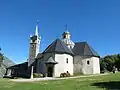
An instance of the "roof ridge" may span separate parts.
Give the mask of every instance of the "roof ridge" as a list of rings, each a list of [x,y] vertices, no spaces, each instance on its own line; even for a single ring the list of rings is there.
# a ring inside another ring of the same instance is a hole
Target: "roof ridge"
[[[43,53],[47,51],[54,43],[56,40],[52,42],[43,52]]]
[[[60,43],[64,50],[65,50],[64,45],[63,47],[62,42],[64,44],[60,39]]]
[[[93,55],[95,54],[91,51],[90,47],[91,49],[90,44],[89,46],[87,42],[86,44],[90,50],[89,50]]]
[[[84,44],[83,47],[84,45],[83,53],[85,56],[85,52],[86,44],[85,42]]]
[[[55,52],[56,50],[56,48],[55,48],[57,44],[59,39],[56,39],[55,42],[56,43],[52,42],[55,44],[55,47],[53,48]]]
[[[77,43],[88,43],[86,41],[82,41],[80,42],[74,42]]]
[[[93,55],[94,55],[95,52],[96,54],[97,55],[99,56],[97,52],[90,46],[92,45],[89,45],[89,48]]]

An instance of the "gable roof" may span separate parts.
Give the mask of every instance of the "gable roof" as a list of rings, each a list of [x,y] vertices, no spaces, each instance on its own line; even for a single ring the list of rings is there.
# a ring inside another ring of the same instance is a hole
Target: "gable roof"
[[[74,47],[73,50],[73,51],[75,55],[86,56],[94,56],[99,57],[98,53],[90,46],[89,46],[87,42],[76,42]]]
[[[43,53],[64,53],[72,55],[74,55],[72,51],[73,50],[71,50],[59,39],[55,39],[57,40],[53,41],[53,43],[48,46]]]

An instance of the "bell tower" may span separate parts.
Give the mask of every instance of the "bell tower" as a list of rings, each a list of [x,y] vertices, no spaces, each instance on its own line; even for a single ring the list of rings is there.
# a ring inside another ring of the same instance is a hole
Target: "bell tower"
[[[75,45],[73,41],[71,39],[71,35],[69,31],[68,33],[68,28],[66,24],[65,29],[65,31],[62,35],[62,41],[66,44],[68,48],[73,49],[74,45]]]
[[[30,45],[29,52],[28,65],[29,67],[35,60],[35,59],[39,52],[40,44],[41,38],[38,34],[39,27],[38,26],[38,20],[37,23],[35,33],[32,37],[32,35],[30,35]]]

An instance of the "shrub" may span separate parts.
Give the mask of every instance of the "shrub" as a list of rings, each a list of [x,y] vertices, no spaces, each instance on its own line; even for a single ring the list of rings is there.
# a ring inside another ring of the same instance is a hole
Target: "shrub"
[[[71,76],[69,72],[67,70],[66,76],[67,74],[67,77]]]
[[[60,77],[66,77],[66,73],[62,73],[61,72]]]
[[[33,77],[35,78],[39,78],[43,77],[43,74],[39,73],[33,73]]]
[[[67,77],[71,76],[69,72],[67,70],[67,73],[62,73],[61,72],[60,77]]]

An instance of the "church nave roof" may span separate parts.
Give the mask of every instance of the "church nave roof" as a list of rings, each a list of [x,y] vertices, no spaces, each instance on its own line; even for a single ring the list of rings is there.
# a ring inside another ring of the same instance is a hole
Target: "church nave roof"
[[[66,53],[72,55],[73,55],[75,54],[71,51],[73,50],[71,50],[59,39],[55,39],[57,40],[53,41],[53,43],[48,46],[43,53]]]

